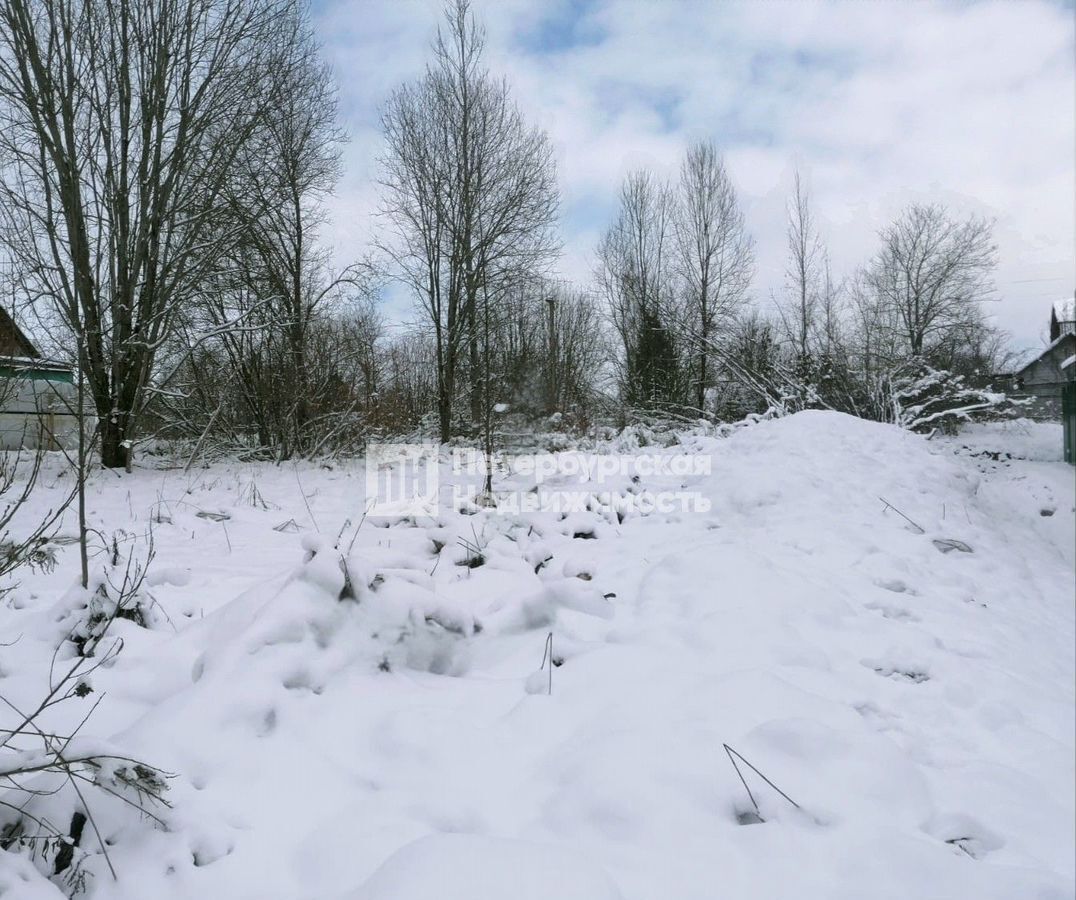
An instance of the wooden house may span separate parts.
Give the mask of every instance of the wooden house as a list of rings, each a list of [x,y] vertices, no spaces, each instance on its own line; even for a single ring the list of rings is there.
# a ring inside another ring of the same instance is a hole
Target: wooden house
[[[1050,338],[1051,342],[1055,341],[1064,334],[1076,334],[1076,293],[1074,296],[1057,301],[1053,304],[1051,312],[1050,329]]]
[[[1063,389],[1076,375],[1076,367],[1064,364],[1076,354],[1076,297],[1059,301],[1052,306],[1050,322],[1050,342],[1044,349],[1025,356],[1011,372],[1004,373],[1000,378],[1004,390],[1010,397],[1027,401],[1026,414],[1029,418],[1057,421],[1061,419]]]
[[[73,374],[70,367],[65,364],[43,358],[33,343],[4,309],[0,307],[0,451],[38,446],[53,450],[68,445],[77,438],[78,419]]]

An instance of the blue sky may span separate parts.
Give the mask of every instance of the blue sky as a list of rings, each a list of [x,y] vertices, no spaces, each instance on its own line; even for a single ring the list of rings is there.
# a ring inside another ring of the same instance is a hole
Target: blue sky
[[[595,244],[615,209],[617,187],[626,172],[641,165],[672,176],[685,146],[699,136],[714,139],[723,150],[759,249],[754,299],[764,307],[784,283],[784,206],[794,169],[800,167],[810,186],[837,275],[849,274],[875,251],[877,231],[911,200],[941,200],[960,213],[980,213],[996,219],[999,250],[997,320],[1024,345],[1035,344],[1045,326],[1050,302],[1076,288],[1074,185],[1076,96],[1073,4],[1035,0],[969,3],[735,0],[475,0],[473,7],[488,28],[488,66],[509,79],[524,113],[548,131],[556,148],[562,198],[560,275],[584,283],[590,278]],[[344,123],[351,136],[327,234],[342,261],[363,254],[376,228],[377,109],[395,85],[420,74],[442,8],[437,0],[319,0],[315,8],[319,31],[339,82]],[[389,315],[406,315],[406,299],[394,296]]]

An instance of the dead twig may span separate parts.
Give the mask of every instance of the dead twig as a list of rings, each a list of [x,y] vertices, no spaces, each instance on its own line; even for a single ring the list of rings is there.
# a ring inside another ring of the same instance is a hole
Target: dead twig
[[[552,690],[552,673],[554,665],[553,654],[553,632],[549,632],[546,639],[540,671],[545,669],[547,660],[549,664],[548,677],[548,695],[551,696]]]
[[[916,529],[919,534],[925,534],[925,529],[917,523],[912,520],[899,509],[882,497],[877,498],[882,501],[885,506],[883,513],[890,508],[903,518]]]
[[[727,744],[722,745],[731,763],[746,791],[760,819],[761,819],[761,810],[738,765],[734,756],[740,760],[759,776],[766,783],[796,809],[803,808],[779,788],[768,778],[752,764]]]

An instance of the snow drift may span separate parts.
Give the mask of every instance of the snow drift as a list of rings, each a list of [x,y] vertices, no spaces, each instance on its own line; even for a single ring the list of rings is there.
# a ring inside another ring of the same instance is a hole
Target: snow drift
[[[1052,461],[988,465],[953,445],[833,413],[808,412],[739,430],[727,439],[691,434],[669,451],[710,455],[709,476],[655,477],[646,489],[697,491],[710,502],[708,514],[653,514],[617,521],[599,513],[497,515],[489,509],[347,529],[362,513],[359,470],[304,470],[298,498],[292,474],[259,469],[260,491],[280,509],[245,507],[226,479],[195,492],[141,472],[127,480],[149,519],[153,498],[172,489],[231,516],[219,524],[178,509],[156,535],[162,570],[187,573],[153,589],[174,628],[125,628],[126,651],[94,684],[107,697],[92,727],[174,774],[166,830],[102,812],[120,881],[113,881],[87,838],[88,896],[99,898],[189,897],[491,900],[504,897],[615,898],[811,897],[1062,898],[1073,894],[1074,621],[1071,471]],[[27,635],[4,653],[0,693],[28,695],[51,650],[44,584],[18,608],[0,611],[0,640]],[[10,851],[0,855],[0,885],[25,883],[47,897],[45,878]],[[127,500],[102,494],[101,507],[127,508]],[[291,515],[303,535],[273,529]],[[724,744],[750,763],[734,770]],[[631,491],[628,478],[600,488]]]

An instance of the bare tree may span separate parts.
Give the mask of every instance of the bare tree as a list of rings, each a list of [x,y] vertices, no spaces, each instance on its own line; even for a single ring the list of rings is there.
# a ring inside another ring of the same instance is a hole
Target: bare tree
[[[421,330],[408,330],[387,344],[384,353],[382,386],[378,394],[379,419],[391,433],[399,433],[415,426],[432,410],[438,409],[438,384],[435,348],[427,333]]]
[[[0,146],[6,162],[0,180],[3,239],[22,274],[25,299],[53,301],[56,315],[76,338],[78,362],[100,421],[102,463],[111,468],[124,465],[158,350],[168,337],[178,308],[187,303],[231,236],[220,225],[228,184],[243,149],[281,97],[278,86],[290,62],[274,32],[296,9],[291,0],[0,0]]]
[[[788,205],[787,234],[788,258],[786,298],[778,307],[788,337],[792,345],[798,377],[806,381],[811,380],[811,342],[815,328],[821,281],[825,267],[825,251],[811,210],[809,193],[797,170],[794,177],[793,194]]]
[[[540,341],[547,358],[545,365],[541,366],[545,411],[566,413],[571,419],[582,420],[592,411],[597,382],[606,353],[602,319],[591,295],[564,285],[554,285],[551,290],[544,291],[541,298],[545,313]]]
[[[449,191],[449,178],[437,158],[436,124],[426,111],[434,102],[426,81],[400,87],[394,93],[381,119],[388,149],[382,161],[382,211],[388,223],[391,238],[380,245],[393,262],[396,276],[414,292],[430,329],[435,357],[437,408],[441,438],[446,441],[452,434],[451,418],[460,349],[464,332],[461,310],[462,294],[449,264],[448,224],[442,213],[440,198]]]
[[[336,94],[328,67],[318,60],[318,49],[305,15],[293,17],[279,36],[281,54],[290,60],[280,78],[280,102],[266,112],[265,121],[242,152],[239,166],[242,177],[229,183],[229,203],[238,236],[233,270],[241,283],[235,299],[245,298],[264,310],[266,325],[274,331],[278,349],[267,363],[276,376],[275,404],[282,408],[276,443],[281,458],[308,452],[321,438],[309,425],[318,397],[313,397],[308,344],[315,320],[324,308],[350,291],[368,292],[358,265],[334,273],[327,250],[317,244],[317,230],[324,220],[324,200],[338,182],[343,134],[338,127]],[[219,304],[210,304],[214,327],[250,314],[240,303],[222,311]]]
[[[492,296],[487,309],[483,298],[482,317],[490,322],[490,384],[498,399],[509,405],[514,413],[531,417],[565,413],[574,419],[583,419],[592,408],[596,381],[606,357],[603,323],[597,306],[590,295],[565,282],[526,275],[503,287],[499,296]]]
[[[729,322],[746,297],[754,267],[753,241],[746,232],[736,193],[721,157],[712,142],[699,142],[690,148],[681,165],[676,226],[679,269],[684,283],[688,319],[695,349],[695,404],[701,411],[705,406],[706,391],[710,384],[710,343],[720,322]]]
[[[993,290],[991,278],[997,259],[991,223],[975,215],[958,222],[942,205],[911,204],[896,221],[881,232],[882,248],[868,267],[864,278],[877,304],[892,315],[903,338],[907,356],[928,356],[940,350],[956,336],[982,325],[981,302],[989,298]]]
[[[381,424],[380,388],[386,363],[382,355],[382,324],[371,293],[356,288],[306,319],[303,337],[305,415],[302,433],[296,433],[296,386],[292,381],[292,347],[284,323],[269,303],[254,309],[241,324],[221,329],[212,340],[197,343],[188,334],[176,352],[179,359],[167,381],[157,382],[146,418],[161,437],[184,439],[196,442],[190,460],[200,455],[231,454],[281,460],[300,452],[307,456],[353,448]],[[212,297],[216,303],[245,301]]]
[[[394,237],[383,245],[402,279],[413,289],[434,336],[437,360],[439,421],[442,439],[450,438],[457,377],[466,352],[472,420],[481,419],[482,346],[481,295],[501,296],[500,288],[524,271],[540,269],[558,248],[552,231],[558,203],[552,148],[544,132],[527,125],[505,82],[493,79],[481,64],[486,36],[470,11],[468,0],[457,0],[446,9],[447,27],[438,30],[432,61],[420,82],[400,87],[392,96],[381,116],[388,147],[382,161],[383,210]]]
[[[880,301],[872,289],[866,271],[858,271],[849,282],[849,291],[852,323],[850,341],[856,358],[860,377],[864,384],[870,385],[885,371],[903,358],[903,352],[898,339],[899,329],[895,310]]]
[[[843,280],[838,282],[834,278],[827,254],[823,260],[819,289],[813,356],[815,367],[815,392],[824,406],[848,412],[856,412],[859,389],[853,370],[850,321],[852,313],[847,283]]]
[[[597,281],[607,304],[611,321],[622,345],[620,376],[622,397],[629,405],[642,407],[680,405],[684,399],[679,343],[672,327],[680,317],[675,305],[673,242],[675,198],[670,188],[644,169],[629,174],[621,187],[618,216],[604,235],[598,247]]]

